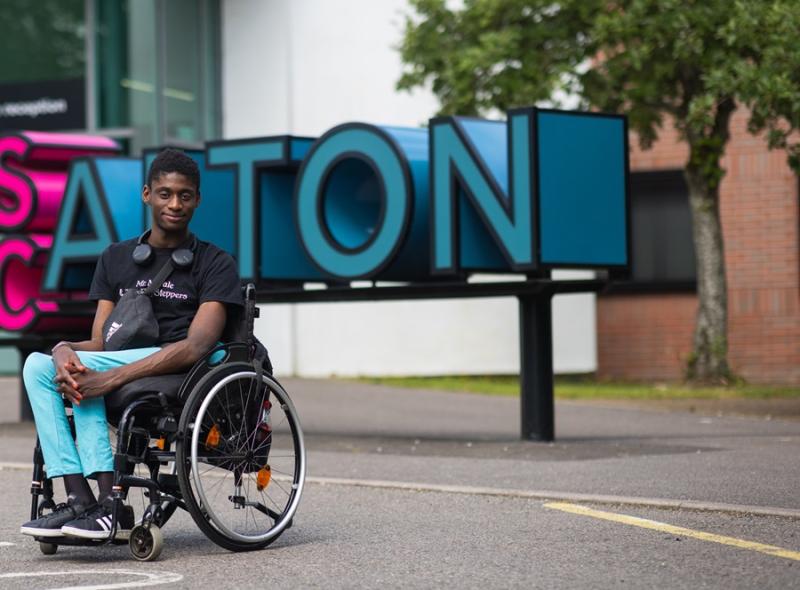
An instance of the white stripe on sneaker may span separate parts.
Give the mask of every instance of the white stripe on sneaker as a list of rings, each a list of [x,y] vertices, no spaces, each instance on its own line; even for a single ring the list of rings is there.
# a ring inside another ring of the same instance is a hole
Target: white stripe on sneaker
[[[104,531],[109,531],[110,527],[106,524],[104,518],[98,518],[100,519],[96,519],[96,521],[102,529]]]
[[[22,534],[39,537],[60,537],[64,536],[60,528],[58,529],[44,529],[36,527],[27,527],[23,526],[19,529]]]
[[[64,534],[68,536],[92,539],[107,539],[109,536],[109,531],[91,531],[74,527],[66,526],[66,525],[61,529]]]

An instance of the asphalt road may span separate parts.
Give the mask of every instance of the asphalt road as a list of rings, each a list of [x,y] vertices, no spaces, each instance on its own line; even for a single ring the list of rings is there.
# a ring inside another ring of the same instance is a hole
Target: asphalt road
[[[557,442],[552,445],[517,441],[518,406],[514,400],[463,394],[426,393],[339,382],[287,380],[307,434],[310,478],[294,526],[273,546],[257,553],[231,554],[208,542],[185,513],[177,515],[165,528],[166,547],[159,561],[145,565],[132,561],[126,547],[60,548],[57,556],[41,556],[34,542],[17,532],[27,513],[29,473],[16,465],[29,460],[32,430],[25,426],[0,426],[0,494],[11,500],[0,505],[0,588],[132,587],[213,588],[272,586],[287,588],[463,587],[468,588],[800,588],[800,519],[749,515],[731,511],[703,511],[563,500],[570,493],[626,496],[646,503],[648,499],[745,504],[757,507],[800,508],[796,490],[800,474],[800,423],[777,420],[699,416],[694,414],[591,406],[573,403],[557,405]],[[552,501],[524,495],[527,491],[549,493]]]

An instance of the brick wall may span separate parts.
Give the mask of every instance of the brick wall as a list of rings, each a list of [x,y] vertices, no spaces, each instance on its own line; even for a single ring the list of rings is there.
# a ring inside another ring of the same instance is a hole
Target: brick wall
[[[732,119],[732,135],[723,164],[727,172],[721,186],[721,213],[725,243],[729,301],[729,358],[734,371],[754,383],[800,384],[800,212],[798,208],[798,178],[787,166],[785,152],[767,150],[763,138],[750,136],[746,130],[746,112],[738,111]],[[598,298],[598,375],[608,378],[659,380],[676,380],[682,377],[686,358],[691,349],[691,339],[697,302],[694,295],[612,295]],[[658,143],[649,151],[639,151],[636,140],[631,138],[631,171],[682,168],[687,158],[687,148],[679,142],[673,129],[664,130]]]

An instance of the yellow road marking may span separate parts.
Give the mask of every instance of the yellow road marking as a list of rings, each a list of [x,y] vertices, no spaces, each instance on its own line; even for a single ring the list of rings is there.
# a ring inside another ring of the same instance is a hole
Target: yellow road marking
[[[647,519],[597,510],[575,504],[559,502],[544,503],[544,507],[561,511],[639,527],[667,533],[721,544],[762,553],[791,560],[800,561],[800,552],[760,543],[681,527]]]

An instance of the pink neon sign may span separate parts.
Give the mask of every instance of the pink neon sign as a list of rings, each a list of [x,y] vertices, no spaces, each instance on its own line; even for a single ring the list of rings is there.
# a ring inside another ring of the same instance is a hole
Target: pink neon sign
[[[5,234],[0,241],[0,329],[12,331],[42,331],[73,328],[86,325],[86,318],[60,318],[58,300],[65,296],[57,294],[42,295],[39,289],[68,177],[69,162],[76,157],[119,153],[119,148],[113,140],[98,136],[36,132],[22,132],[0,137],[0,233]]]

